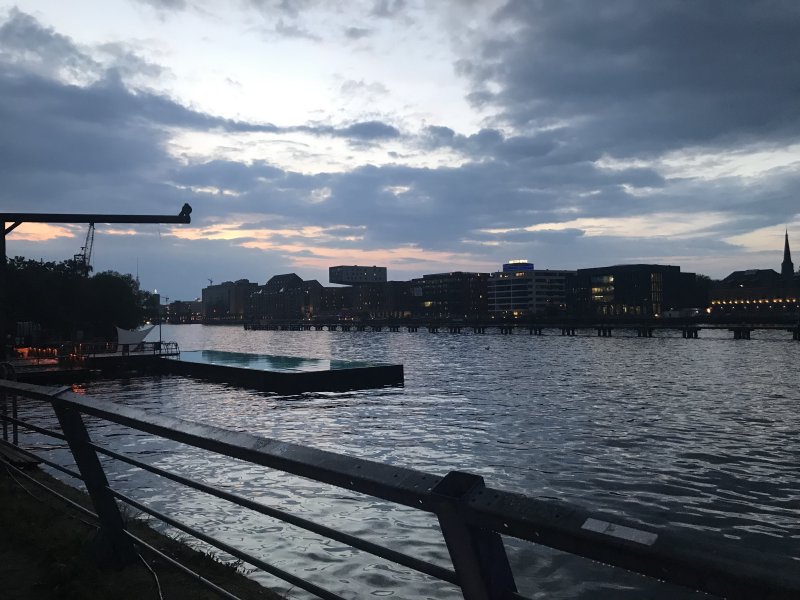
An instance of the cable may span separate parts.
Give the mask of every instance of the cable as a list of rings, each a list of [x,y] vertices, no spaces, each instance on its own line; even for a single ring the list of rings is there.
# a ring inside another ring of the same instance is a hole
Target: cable
[[[22,484],[14,475],[10,470],[8,465],[5,465],[5,469],[8,474],[15,483],[24,491],[29,495],[36,500],[40,502],[45,502],[42,498],[35,495]]]
[[[97,518],[97,515],[77,503],[62,495],[18,469],[1,458],[0,460],[4,465],[7,472],[14,482],[25,492],[40,503],[47,504],[45,499],[34,494],[23,485],[14,475],[10,469],[13,469],[40,487],[88,515]],[[54,509],[64,516],[79,521],[92,528],[99,529],[99,524],[92,523],[61,509],[55,505],[49,504],[50,508]]]
[[[15,476],[11,469],[17,470],[18,472],[54,495],[87,513],[92,514],[91,512],[51,489],[44,484],[35,480],[30,476],[20,471],[15,467],[4,460],[0,459],[4,466],[7,473],[16,484],[20,488],[37,501],[44,504],[48,504],[45,499],[34,494],[24,485]],[[162,590],[158,576],[153,569],[140,553],[137,553],[140,559],[150,573],[153,578],[155,583],[159,600],[164,600]],[[99,529],[99,525],[87,521],[81,518],[62,510],[58,506],[48,505],[52,508],[56,510],[61,514],[69,518],[77,520],[94,529]]]
[[[140,553],[137,553],[140,559],[145,566],[151,574],[155,582],[159,599],[164,600],[158,576],[154,570],[144,558]]]

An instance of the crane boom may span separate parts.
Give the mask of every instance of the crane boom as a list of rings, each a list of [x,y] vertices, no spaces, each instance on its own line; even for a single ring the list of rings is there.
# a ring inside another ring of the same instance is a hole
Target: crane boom
[[[90,223],[87,233],[86,239],[84,247],[85,262],[88,270],[90,268],[93,246],[95,231],[95,223]]]
[[[84,243],[79,253],[74,255],[74,260],[76,272],[87,278],[91,269],[91,257],[93,246],[95,230],[95,224],[90,222]]]

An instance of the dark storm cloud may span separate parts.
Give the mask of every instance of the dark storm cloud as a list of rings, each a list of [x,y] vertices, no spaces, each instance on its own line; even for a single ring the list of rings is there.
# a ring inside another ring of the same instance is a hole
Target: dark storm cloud
[[[581,138],[581,144],[618,156],[632,156],[642,153],[658,153],[690,145],[720,145],[768,139],[793,139],[800,133],[800,60],[800,5],[792,0],[773,0],[761,2],[687,1],[636,2],[617,0],[595,4],[574,0],[555,2],[510,1],[495,17],[496,29],[513,28],[515,32],[486,42],[477,58],[460,62],[460,70],[474,81],[473,103],[500,107],[503,120],[524,130],[561,123]]]

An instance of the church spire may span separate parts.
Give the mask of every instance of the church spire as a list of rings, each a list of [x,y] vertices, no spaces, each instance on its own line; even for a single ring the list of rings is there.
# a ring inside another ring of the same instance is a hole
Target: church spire
[[[785,235],[784,258],[781,267],[781,273],[784,278],[789,279],[793,278],[794,274],[794,266],[792,261],[791,256],[788,237],[788,230],[787,228]]]

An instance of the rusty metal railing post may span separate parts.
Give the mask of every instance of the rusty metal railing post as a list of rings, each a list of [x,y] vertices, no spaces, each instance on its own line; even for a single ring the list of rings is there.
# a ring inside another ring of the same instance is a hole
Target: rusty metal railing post
[[[53,406],[55,412],[100,521],[100,533],[96,547],[98,563],[102,566],[118,568],[136,561],[138,555],[130,539],[125,533],[124,521],[114,498],[110,492],[107,478],[96,452],[90,445],[90,438],[80,412],[73,408],[62,406],[55,399]]]
[[[454,471],[449,473],[431,490],[432,494],[449,499],[444,506],[436,511],[440,526],[465,600],[500,600],[506,597],[508,593],[517,591],[512,572],[501,536],[492,530],[477,527],[465,521],[459,510],[468,496],[484,487],[484,481],[482,477],[473,474]]]

